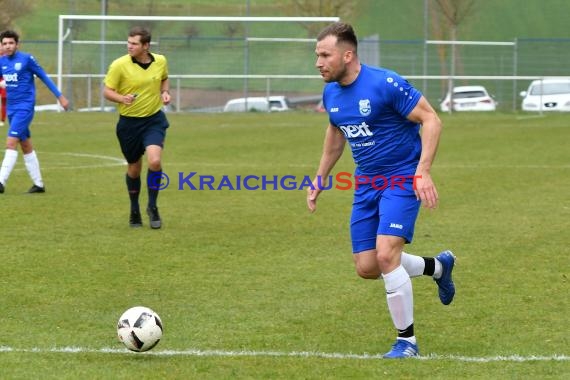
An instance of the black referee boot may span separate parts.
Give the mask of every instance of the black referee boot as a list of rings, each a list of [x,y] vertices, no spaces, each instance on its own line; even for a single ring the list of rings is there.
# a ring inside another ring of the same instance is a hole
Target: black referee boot
[[[135,210],[133,211],[131,211],[130,215],[129,224],[131,228],[135,228],[142,227],[142,218],[140,212],[141,211]]]
[[[160,229],[161,227],[161,219],[157,207],[148,207],[147,209],[147,213],[150,219],[150,225],[152,229]]]

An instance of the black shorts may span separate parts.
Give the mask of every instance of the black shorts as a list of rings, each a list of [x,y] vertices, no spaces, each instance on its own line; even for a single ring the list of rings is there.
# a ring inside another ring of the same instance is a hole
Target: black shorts
[[[169,126],[168,121],[163,111],[160,111],[151,116],[145,117],[136,117],[120,116],[116,129],[116,134],[120,144],[121,150],[128,163],[136,163],[143,155],[147,146],[152,145],[157,145],[163,147],[166,134],[166,130]]]

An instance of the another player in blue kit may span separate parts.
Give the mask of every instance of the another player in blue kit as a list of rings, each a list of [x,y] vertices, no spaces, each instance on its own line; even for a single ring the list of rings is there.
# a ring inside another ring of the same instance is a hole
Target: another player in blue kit
[[[64,109],[68,108],[69,102],[49,77],[31,54],[18,51],[19,45],[19,35],[13,31],[5,31],[0,34],[0,42],[5,55],[0,57],[0,76],[4,77],[7,95],[7,113],[9,124],[5,155],[0,170],[0,193],[4,193],[6,183],[16,163],[18,155],[17,146],[21,147],[26,168],[33,182],[33,186],[27,191],[31,193],[44,193],[45,189],[36,153],[33,148],[30,131],[30,126],[34,116],[34,109],[36,96],[34,78],[38,77],[56,97]]]
[[[409,278],[424,275],[432,276],[438,285],[440,301],[447,306],[452,301],[456,291],[451,277],[456,257],[449,251],[444,251],[435,257],[422,257],[404,253],[404,245],[412,241],[415,223],[421,202],[430,209],[437,206],[438,196],[430,171],[438,146],[441,130],[441,122],[434,110],[422,94],[396,73],[382,68],[374,68],[360,63],[357,53],[358,42],[353,27],[341,22],[330,25],[321,31],[317,38],[316,52],[317,58],[316,64],[326,84],[323,94],[323,103],[329,117],[329,125],[326,132],[322,157],[313,184],[314,189],[308,189],[307,204],[311,212],[315,212],[317,199],[321,191],[319,178],[327,178],[343,152],[347,140],[356,165],[355,176],[355,190],[350,227],[354,262],[358,276],[367,279],[384,279],[388,308],[398,333],[397,340],[384,358],[405,358],[419,355],[414,329],[412,284]]]

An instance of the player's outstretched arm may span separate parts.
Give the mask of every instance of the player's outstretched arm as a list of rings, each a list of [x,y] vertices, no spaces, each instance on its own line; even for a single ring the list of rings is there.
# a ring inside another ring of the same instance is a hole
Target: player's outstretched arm
[[[339,129],[329,124],[325,136],[325,140],[323,146],[323,151],[318,169],[315,177],[312,182],[314,188],[308,188],[307,197],[307,205],[310,212],[315,212],[317,199],[322,190],[321,188],[325,185],[324,181],[328,176],[330,172],[338,160],[342,155],[346,141],[344,136]]]
[[[69,108],[69,101],[62,93],[58,98],[58,100],[61,106],[66,110],[70,109]]]
[[[30,69],[44,84],[52,93],[58,100],[61,106],[66,110],[69,108],[69,102],[65,96],[61,92],[56,85],[46,73],[42,67],[36,60],[32,55],[29,61]]]
[[[421,135],[422,145],[422,151],[415,175],[414,189],[418,200],[421,200],[425,207],[434,209],[437,205],[438,201],[438,195],[437,190],[431,176],[431,167],[436,155],[442,128],[442,124],[436,112],[423,95],[416,106],[408,116],[408,119],[421,124],[422,131]]]

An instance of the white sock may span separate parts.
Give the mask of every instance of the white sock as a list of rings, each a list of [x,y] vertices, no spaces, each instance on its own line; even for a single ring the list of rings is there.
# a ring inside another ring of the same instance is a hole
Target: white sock
[[[18,150],[6,149],[4,158],[2,164],[0,168],[0,183],[5,185],[16,163],[18,155]]]
[[[386,294],[388,306],[394,325],[399,330],[404,330],[413,323],[413,292],[410,277],[402,265],[400,266],[388,274],[383,274],[383,278],[385,283]]]
[[[411,277],[415,277],[422,276],[425,268],[425,261],[423,257],[417,256],[402,252],[401,259],[401,264],[409,275]]]
[[[434,259],[435,263],[435,268],[433,278],[438,279],[441,277],[442,273],[442,266],[441,262],[437,259],[436,258]]]
[[[410,277],[415,277],[422,276],[425,268],[425,261],[422,257],[414,255],[409,254],[405,252],[402,252],[401,259],[401,264],[404,268]],[[383,279],[382,273],[379,277],[379,279]]]
[[[40,170],[39,162],[36,154],[34,150],[30,153],[24,155],[24,159],[25,165],[30,176],[32,180],[35,185],[40,187],[44,187],[44,186]]]

